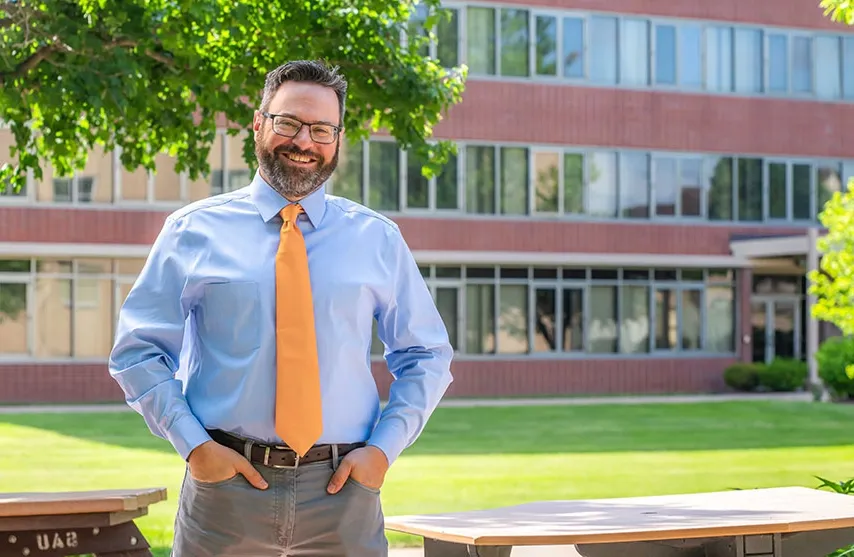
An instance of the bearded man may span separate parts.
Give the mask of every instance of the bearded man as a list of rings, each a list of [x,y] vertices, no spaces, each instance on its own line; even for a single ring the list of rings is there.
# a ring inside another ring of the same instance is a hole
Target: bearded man
[[[347,83],[337,70],[315,61],[293,61],[269,72],[253,125],[259,171],[247,187],[190,204],[167,217],[143,269],[121,309],[109,369],[131,407],[142,415],[152,433],[167,440],[187,463],[178,503],[172,556],[178,557],[245,556],[378,557],[388,555],[380,493],[389,466],[415,441],[452,380],[449,368],[453,353],[444,324],[401,232],[391,220],[357,203],[325,193],[325,184],[336,168],[343,129]],[[388,402],[383,409],[371,369],[370,349],[374,319],[392,378]]]

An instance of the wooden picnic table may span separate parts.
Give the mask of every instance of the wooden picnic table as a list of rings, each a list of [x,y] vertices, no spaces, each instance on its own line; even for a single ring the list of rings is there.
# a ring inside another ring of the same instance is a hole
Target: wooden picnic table
[[[513,546],[548,546],[575,545],[575,550],[584,557],[824,557],[836,550],[854,543],[854,497],[833,492],[799,487],[787,487],[662,496],[538,502],[490,510],[392,517],[386,519],[386,529],[424,537],[425,557],[508,557]]]
[[[136,490],[112,490],[48,493],[0,493],[0,557],[62,557],[93,553],[98,557],[152,557],[150,546],[133,521],[147,514],[149,505],[166,499],[166,488],[153,488]]]

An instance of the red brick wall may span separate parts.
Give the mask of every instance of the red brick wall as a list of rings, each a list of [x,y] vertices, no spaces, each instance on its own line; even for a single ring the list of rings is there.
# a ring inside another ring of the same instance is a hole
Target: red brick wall
[[[586,394],[721,392],[726,390],[721,373],[735,359],[724,358],[624,360],[619,359],[551,360],[458,360],[453,365],[454,381],[447,397],[472,397]],[[123,393],[109,375],[104,364],[0,364],[0,403],[23,403],[124,402]],[[391,378],[384,363],[378,361],[372,367],[382,394],[386,396]]]
[[[825,17],[818,1],[790,0],[771,1],[717,0],[713,2],[700,2],[653,0],[613,0],[606,2],[599,0],[574,0],[570,3],[565,0],[539,0],[524,2],[513,0],[496,0],[492,3],[524,4],[535,6],[551,7],[559,9],[586,10],[632,14],[717,20],[790,27],[837,30],[844,29],[844,25],[832,23],[829,17]]]
[[[487,80],[470,77],[462,103],[450,109],[446,119],[436,127],[436,136],[470,141],[487,140],[566,145],[604,146],[697,152],[751,153],[786,156],[850,157],[854,147],[854,128],[847,123],[854,120],[854,103],[825,103],[767,98],[675,93],[658,91],[634,91],[609,88]],[[521,114],[520,107],[530,107]]]
[[[730,255],[729,240],[732,234],[785,235],[804,232],[801,227],[778,227],[770,228],[728,225],[678,224],[652,224],[643,222],[562,222],[507,219],[486,220],[461,218],[447,219],[401,216],[394,219],[399,224],[412,249],[433,250],[550,252]],[[130,211],[102,211],[83,209],[20,208],[0,207],[0,242],[30,242],[120,244],[150,244],[158,232],[166,213]]]

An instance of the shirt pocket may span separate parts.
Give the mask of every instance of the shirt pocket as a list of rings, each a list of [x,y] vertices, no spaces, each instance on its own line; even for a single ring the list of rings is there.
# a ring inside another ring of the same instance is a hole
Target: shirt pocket
[[[206,344],[212,345],[226,354],[234,356],[242,356],[257,350],[260,345],[260,299],[258,285],[253,282],[230,282],[206,284],[200,304],[202,311],[202,332]]]

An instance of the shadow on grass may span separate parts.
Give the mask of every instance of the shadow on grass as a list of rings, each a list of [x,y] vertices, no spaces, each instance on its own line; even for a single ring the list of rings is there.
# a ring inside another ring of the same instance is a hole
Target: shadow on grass
[[[436,411],[417,443],[406,451],[406,455],[540,454],[645,451],[688,451],[836,446],[851,444],[850,425],[854,419],[854,406],[800,402],[762,401],[617,405],[568,405],[519,407],[441,408]],[[141,417],[132,411],[111,413],[25,414],[0,414],[0,438],[4,424],[49,431],[71,437],[122,447],[175,453],[172,446],[149,432]]]

